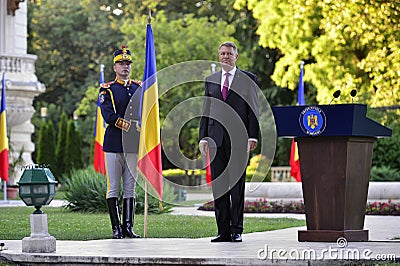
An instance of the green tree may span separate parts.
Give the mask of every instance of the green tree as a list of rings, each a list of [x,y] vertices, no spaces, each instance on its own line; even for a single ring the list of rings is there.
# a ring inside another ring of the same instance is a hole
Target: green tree
[[[318,89],[317,101],[321,103],[326,103],[330,101],[333,90],[342,89],[341,102],[350,102],[349,90],[355,89],[359,90],[358,99],[373,106],[398,104],[400,97],[400,47],[399,43],[400,29],[400,6],[393,1],[389,0],[378,1],[374,0],[365,1],[361,0],[349,1],[343,0],[333,1],[327,0],[295,1],[279,0],[236,0],[236,7],[246,6],[253,11],[253,15],[259,22],[257,32],[260,36],[260,44],[264,47],[279,49],[282,56],[277,63],[272,78],[279,85],[283,86],[287,85],[294,90],[299,72],[298,63],[302,60],[306,62],[304,79],[313,83]]]
[[[67,155],[66,151],[67,147],[67,129],[68,121],[67,114],[64,112],[61,113],[58,131],[57,143],[56,150],[56,164],[57,166],[54,174],[56,178],[61,178],[57,180],[62,179],[62,175],[67,172],[67,168],[66,162],[68,158]]]
[[[56,149],[56,137],[55,128],[53,123],[50,119],[47,124],[46,141],[46,147],[47,153],[49,157],[47,159],[47,163],[49,167],[51,170],[55,168],[56,166],[56,155],[55,157]]]
[[[37,163],[41,165],[45,165],[50,167],[51,170],[55,165],[55,136],[54,127],[52,121],[47,122],[43,121],[42,124],[39,135],[39,139],[38,152]]]
[[[374,146],[372,162],[372,165],[379,168],[386,167],[399,171],[400,171],[400,123],[397,112],[393,110],[369,109],[368,114],[371,117],[375,120],[380,121],[386,126],[392,130],[392,134],[391,138],[382,138],[378,139]]]
[[[39,132],[43,121],[52,121],[54,128],[58,128],[58,124],[59,118],[61,114],[61,107],[54,104],[49,104],[45,102],[42,102],[38,101],[35,108],[35,112],[33,115],[31,119],[31,123],[33,124],[35,129],[32,135],[32,141],[35,145],[35,147],[39,147]],[[34,149],[36,150],[32,153],[32,158],[34,162],[37,162],[37,153],[38,149]],[[41,116],[45,114],[41,114],[41,108],[46,108],[47,113],[45,117]],[[57,131],[55,131],[55,136],[57,136]],[[52,166],[55,167],[55,165]]]
[[[79,133],[76,129],[73,119],[69,119],[67,129],[66,150],[66,172],[69,173],[73,169],[81,169],[83,166],[81,148],[81,139]]]
[[[42,121],[39,133],[38,143],[37,150],[37,157],[36,162],[39,164],[43,164],[46,158],[45,151],[45,142],[46,124],[44,121]]]
[[[107,1],[84,0],[86,1],[77,0],[65,1],[51,0],[47,1],[30,1],[28,5],[29,23],[29,43],[28,52],[38,56],[36,63],[36,72],[38,79],[46,84],[46,91],[35,99],[58,104],[63,107],[67,114],[72,115],[76,105],[82,97],[87,87],[98,83],[99,64],[103,63],[107,65],[105,72],[112,73],[110,56],[115,49],[120,46],[123,38],[118,27],[112,28],[113,21],[122,19],[103,4]]]

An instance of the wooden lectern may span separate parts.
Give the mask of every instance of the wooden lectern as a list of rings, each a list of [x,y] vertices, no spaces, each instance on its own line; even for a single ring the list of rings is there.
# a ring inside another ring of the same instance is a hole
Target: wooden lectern
[[[333,242],[342,236],[349,241],[368,241],[368,230],[363,229],[369,182],[373,148],[374,143],[378,137],[391,137],[391,130],[366,117],[367,106],[362,104],[340,104],[338,105],[297,106],[272,107],[274,115],[278,137],[294,137],[298,145],[300,161],[300,167],[302,178],[302,185],[306,216],[307,230],[298,231],[298,241]]]

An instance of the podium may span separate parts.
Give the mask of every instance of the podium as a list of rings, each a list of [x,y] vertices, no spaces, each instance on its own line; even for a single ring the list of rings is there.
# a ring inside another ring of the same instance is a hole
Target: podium
[[[391,137],[391,130],[366,117],[367,106],[362,104],[339,104],[337,105],[298,106],[280,106],[272,107],[275,120],[278,137],[294,137],[298,145],[307,228],[298,232],[298,241],[335,242],[338,238],[343,237],[350,241],[368,241],[368,230],[364,230],[364,222],[374,141],[380,137]]]

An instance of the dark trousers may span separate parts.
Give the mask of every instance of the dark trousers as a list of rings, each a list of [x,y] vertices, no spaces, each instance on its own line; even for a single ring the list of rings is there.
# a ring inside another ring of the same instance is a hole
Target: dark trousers
[[[236,159],[229,162],[231,158],[231,147],[224,137],[223,146],[216,148],[216,154],[214,160],[211,161],[212,185],[215,209],[215,214],[218,230],[218,234],[226,234],[237,233],[241,234],[243,230],[244,195],[245,191],[245,171],[247,163],[247,155],[246,150],[241,149],[233,152],[238,153],[240,152],[240,156],[235,155]],[[239,162],[236,158],[239,157]]]

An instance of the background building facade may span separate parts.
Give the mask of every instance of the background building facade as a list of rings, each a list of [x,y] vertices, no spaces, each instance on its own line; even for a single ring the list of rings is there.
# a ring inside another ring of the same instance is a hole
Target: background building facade
[[[14,185],[19,179],[21,175],[23,166],[33,163],[31,155],[35,148],[34,144],[31,140],[31,135],[34,131],[34,127],[31,122],[31,118],[35,111],[32,105],[34,97],[45,91],[45,85],[39,82],[35,73],[35,67],[36,55],[27,54],[27,3],[23,0],[0,0],[0,65],[1,71],[5,71],[6,102],[7,114],[7,123],[9,140],[10,180],[9,184]]]

